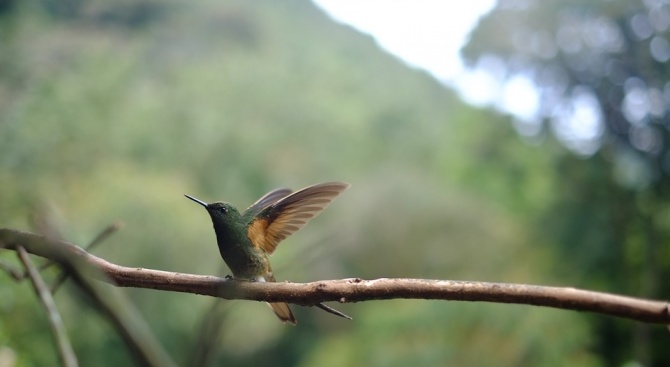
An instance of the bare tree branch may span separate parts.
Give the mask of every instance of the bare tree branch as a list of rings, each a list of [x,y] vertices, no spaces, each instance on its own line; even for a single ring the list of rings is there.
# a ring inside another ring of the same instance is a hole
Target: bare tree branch
[[[90,251],[96,247],[115,232],[123,227],[121,222],[118,221],[111,224],[106,227],[84,248],[87,252]],[[48,261],[40,266],[39,269],[41,271],[46,270],[57,263],[53,261]],[[45,235],[45,237],[52,239],[59,239],[61,238],[51,237]]]
[[[175,363],[160,344],[139,312],[119,289],[110,289],[103,284],[95,281],[79,272],[79,267],[71,267],[68,271],[78,288],[90,297],[95,305],[95,309],[104,315],[111,323],[141,366],[154,367],[175,367]]]
[[[54,261],[62,266],[64,271],[72,276],[78,288],[88,295],[95,304],[97,310],[106,316],[142,366],[170,367],[176,365],[158,342],[142,317],[135,308],[118,289],[102,289],[103,284],[95,282],[90,278],[98,279],[113,284],[111,280],[107,279],[103,270],[87,262],[80,255],[95,257],[74,245],[58,240],[24,232],[0,229],[0,248],[8,248],[23,252],[27,251]],[[5,236],[8,232],[13,239],[8,241]],[[25,251],[20,241],[25,240]],[[45,283],[46,292],[50,292]],[[35,252],[35,248],[43,250]],[[34,268],[34,272],[38,274],[38,270]],[[8,243],[12,244],[6,247]]]
[[[89,254],[80,248],[64,241],[49,241],[39,235],[8,229],[0,229],[0,248],[14,249],[21,244],[31,253],[58,261],[75,261],[106,274],[102,277],[93,270],[90,274],[100,280],[110,282],[118,286],[154,289],[207,295],[227,299],[241,299],[272,302],[281,301],[310,306],[329,301],[348,302],[402,298],[407,299],[424,299],[491,302],[523,304],[592,312],[652,323],[670,324],[670,306],[668,302],[642,299],[611,294],[577,289],[528,285],[462,281],[411,279],[390,279],[362,280],[357,278],[306,283],[262,283],[228,280],[215,277],[120,266]]]
[[[67,333],[50,291],[47,285],[41,277],[38,270],[33,264],[26,250],[19,245],[16,250],[22,263],[23,263],[31,280],[36,293],[46,311],[51,328],[55,339],[60,360],[63,366],[68,367],[78,367],[78,362],[69,340]]]
[[[95,237],[86,247],[86,251],[90,251],[93,249],[118,230],[122,227],[122,223],[117,221],[118,222],[113,223],[108,226]],[[62,284],[66,281],[70,273],[63,271],[56,280],[53,284],[51,288],[52,293],[55,293]],[[51,260],[39,269],[42,270],[51,265],[55,263]]]

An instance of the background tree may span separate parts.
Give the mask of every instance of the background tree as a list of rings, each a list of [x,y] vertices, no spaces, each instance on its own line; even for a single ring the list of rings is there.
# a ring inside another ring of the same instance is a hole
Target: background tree
[[[540,136],[551,132],[565,146],[583,158],[566,153],[554,164],[560,181],[552,201],[538,221],[538,238],[563,250],[565,273],[576,273],[580,284],[649,297],[669,298],[670,286],[662,280],[670,277],[670,249],[667,242],[670,234],[667,205],[670,200],[670,82],[668,64],[670,57],[670,5],[663,1],[523,1],[501,0],[493,12],[481,21],[462,53],[471,64],[494,70],[508,83],[518,78],[530,79],[537,89],[538,109],[534,118],[517,122],[521,134]],[[620,325],[599,319],[592,321],[599,340],[596,349],[606,358],[607,364],[620,364],[629,359],[632,351],[643,365],[667,365],[670,361],[664,351],[667,340],[663,330],[653,330],[637,325]]]

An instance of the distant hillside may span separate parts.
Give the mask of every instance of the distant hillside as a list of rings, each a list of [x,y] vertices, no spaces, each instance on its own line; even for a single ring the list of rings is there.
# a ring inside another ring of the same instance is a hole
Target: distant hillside
[[[67,239],[83,245],[107,224],[120,218],[126,227],[96,250],[96,254],[119,264],[202,274],[224,274],[207,214],[182,197],[185,192],[208,201],[227,200],[243,209],[267,190],[280,186],[299,187],[326,180],[344,180],[354,184],[328,211],[283,244],[272,259],[276,277],[298,282],[325,278],[401,276],[539,281],[550,276],[544,266],[548,254],[533,244],[528,219],[544,205],[551,190],[550,154],[522,144],[504,118],[467,106],[425,73],[410,69],[378,48],[371,39],[333,21],[307,1],[64,1],[34,1],[19,2],[3,13],[0,28],[0,178],[1,226],[28,228],[36,207],[49,214]],[[390,365],[388,356],[401,365],[457,361],[457,365],[517,365],[531,350],[540,362],[548,350],[580,365],[577,357],[588,353],[580,342],[587,338],[580,319],[570,314],[545,319],[547,310],[522,311],[495,305],[471,309],[471,305],[397,302],[341,305],[356,321],[347,324],[311,308],[297,307],[299,326],[290,330],[278,323],[262,303],[224,301],[219,321],[223,323],[214,360],[225,365],[307,365],[334,350],[330,365]],[[172,355],[189,366],[202,319],[213,300],[191,295],[126,290]],[[29,289],[0,277],[0,313],[0,343],[15,351],[20,365],[55,365],[50,335]],[[118,337],[88,304],[67,290],[57,299],[82,365],[130,365],[130,358]],[[541,329],[560,319],[546,344],[512,331]],[[1,260],[15,261],[13,254],[0,253]],[[474,347],[487,344],[486,354]],[[514,320],[528,320],[521,328]]]

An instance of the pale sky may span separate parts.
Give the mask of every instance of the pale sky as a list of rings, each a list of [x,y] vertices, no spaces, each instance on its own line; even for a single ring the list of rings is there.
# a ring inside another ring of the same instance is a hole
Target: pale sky
[[[469,34],[476,25],[479,19],[493,8],[496,0],[472,0],[465,2],[459,2],[443,0],[312,0],[315,4],[321,8],[335,20],[353,27],[373,37],[380,47],[409,65],[424,70],[446,85],[455,88],[466,102],[479,106],[494,105],[502,110],[513,114],[524,120],[530,120],[536,115],[538,107],[537,96],[531,82],[521,77],[514,78],[512,85],[502,84],[506,82],[480,70],[465,70],[458,50],[467,42]]]
[[[410,65],[426,70],[440,80],[444,81],[452,79],[463,69],[459,54],[459,49],[466,42],[468,33],[474,28],[479,17],[492,9],[496,0],[473,0],[462,2],[439,0],[422,0],[418,1],[402,0],[313,0],[315,4],[323,9],[335,20],[352,26],[360,31],[371,35],[381,47]]]
[[[515,117],[517,129],[522,135],[532,136],[540,131],[539,94],[532,79],[522,74],[511,76],[505,75],[504,66],[500,76],[489,72],[497,69],[498,59],[485,57],[479,61],[482,68],[465,69],[459,53],[460,48],[467,42],[469,34],[477,24],[478,20],[495,6],[496,0],[472,0],[460,2],[443,0],[311,0],[335,20],[350,26],[373,37],[381,48],[413,67],[425,70],[441,82],[455,89],[466,102],[478,106],[492,106]],[[599,137],[602,132],[602,120],[597,103],[585,92],[583,97],[558,107],[553,124],[559,138],[580,154],[589,155],[597,150]]]

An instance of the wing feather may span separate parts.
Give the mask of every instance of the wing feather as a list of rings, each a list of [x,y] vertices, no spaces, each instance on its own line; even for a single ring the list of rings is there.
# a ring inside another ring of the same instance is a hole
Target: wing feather
[[[322,212],[336,197],[351,185],[341,182],[328,182],[307,187],[282,198],[267,206],[253,219],[248,228],[248,235],[254,245],[260,248],[268,254],[272,254],[280,242],[303,227],[312,219]]]
[[[242,216],[244,219],[248,218],[249,221],[253,220],[264,208],[277,201],[291,194],[292,190],[285,188],[281,188],[270,191],[259,199],[243,212]]]

